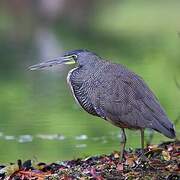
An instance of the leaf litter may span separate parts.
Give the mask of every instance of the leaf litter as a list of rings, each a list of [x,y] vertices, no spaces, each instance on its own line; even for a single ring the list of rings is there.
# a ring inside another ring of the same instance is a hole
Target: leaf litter
[[[47,164],[42,162],[36,162],[29,160],[23,162],[19,159],[16,163],[5,166],[6,165],[0,165],[0,180],[71,180],[75,179],[82,180],[90,179],[95,180],[102,180],[106,179],[113,180],[119,180],[123,179],[127,180],[136,179],[136,180],[143,179],[157,179],[180,180],[180,141],[174,141],[172,142],[165,142],[159,145],[151,145],[144,149],[145,154],[145,158],[142,158],[142,154],[141,149],[137,149],[133,151],[132,149],[125,151],[124,158],[121,164],[119,160],[120,154],[119,152],[114,152],[108,155],[104,155],[88,157],[84,159],[78,159],[67,161],[61,161],[54,163]]]

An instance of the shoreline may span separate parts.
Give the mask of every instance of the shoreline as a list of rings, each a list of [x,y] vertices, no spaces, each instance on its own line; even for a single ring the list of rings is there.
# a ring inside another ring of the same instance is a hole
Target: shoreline
[[[139,149],[125,151],[123,162],[119,164],[119,159],[120,153],[116,152],[106,155],[95,156],[87,157],[82,159],[78,159],[66,161],[59,161],[54,163],[48,164],[41,162],[33,162],[32,160],[28,160],[24,162],[18,159],[17,163],[11,164],[7,166],[0,165],[0,179],[17,180],[25,179],[34,180],[53,180],[64,179],[69,180],[78,179],[82,180],[89,179],[95,179],[99,180],[108,179],[139,179],[143,177],[145,179],[176,179],[180,178],[180,141],[169,141],[163,143],[159,145],[150,145],[144,149],[146,158],[145,160],[141,158],[141,150]]]

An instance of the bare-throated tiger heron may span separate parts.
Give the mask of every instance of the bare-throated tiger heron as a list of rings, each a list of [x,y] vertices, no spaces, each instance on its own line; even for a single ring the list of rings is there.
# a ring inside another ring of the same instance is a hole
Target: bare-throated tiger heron
[[[121,150],[120,161],[122,161],[126,140],[125,128],[134,129],[139,129],[141,132],[141,137],[142,151],[144,148],[144,129],[147,128],[153,129],[161,133],[170,138],[175,138],[175,130],[172,123],[171,123],[162,107],[153,93],[148,87],[141,77],[132,72],[122,65],[112,63],[103,59],[94,53],[87,50],[75,50],[66,52],[61,56],[55,59],[44,62],[30,67],[31,70],[41,69],[47,67],[63,64],[71,64],[75,63],[76,67],[70,71],[67,77],[68,84],[70,85],[74,97],[83,109],[92,115],[100,117],[105,120],[122,129]]]

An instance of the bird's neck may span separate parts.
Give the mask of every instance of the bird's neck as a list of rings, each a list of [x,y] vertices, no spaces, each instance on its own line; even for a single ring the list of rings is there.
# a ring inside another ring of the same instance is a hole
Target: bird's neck
[[[83,66],[80,66],[75,68],[70,71],[68,76],[72,78],[70,79],[73,81],[81,82],[86,81],[91,78],[98,76],[98,75],[105,67],[107,65],[106,62],[101,61],[97,61],[90,64],[87,64]]]

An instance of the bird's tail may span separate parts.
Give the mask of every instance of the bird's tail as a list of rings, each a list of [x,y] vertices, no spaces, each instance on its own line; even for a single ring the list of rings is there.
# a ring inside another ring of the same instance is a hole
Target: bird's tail
[[[165,124],[160,121],[157,120],[153,122],[153,129],[163,134],[169,138],[173,139],[176,138],[176,134],[174,126],[169,120],[167,121],[166,119],[166,124]]]

